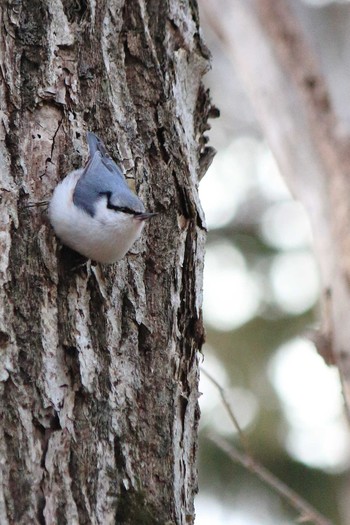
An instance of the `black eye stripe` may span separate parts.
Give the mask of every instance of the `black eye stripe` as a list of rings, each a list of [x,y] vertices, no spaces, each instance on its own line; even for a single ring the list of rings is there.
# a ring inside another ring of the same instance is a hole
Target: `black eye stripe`
[[[107,208],[112,210],[130,214],[133,215],[139,215],[143,212],[137,212],[127,207],[113,205],[110,201],[111,196],[111,192],[100,192],[101,197],[102,196],[106,196],[107,198]]]
[[[125,207],[121,207],[111,206],[111,208],[116,210],[119,211],[126,213],[134,215],[138,213],[134,211],[129,208]]]

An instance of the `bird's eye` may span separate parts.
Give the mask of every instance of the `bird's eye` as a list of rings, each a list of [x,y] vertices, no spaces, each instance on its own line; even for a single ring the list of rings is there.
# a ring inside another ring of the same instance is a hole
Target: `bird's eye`
[[[114,205],[111,203],[111,199],[112,193],[110,192],[100,192],[99,194],[102,196],[106,196],[107,198],[107,208],[116,211],[118,211],[133,215],[135,215],[136,212],[133,210],[127,207],[118,206]]]

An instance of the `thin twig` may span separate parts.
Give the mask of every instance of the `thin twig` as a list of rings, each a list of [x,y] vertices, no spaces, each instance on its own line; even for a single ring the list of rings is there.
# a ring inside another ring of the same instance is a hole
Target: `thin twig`
[[[344,377],[344,374],[342,366],[340,362],[337,362],[337,367],[339,375],[340,382],[341,388],[341,394],[343,399],[345,416],[349,427],[350,427],[350,410],[349,397],[347,391],[347,384]]]
[[[226,394],[224,389],[216,380],[213,376],[202,367],[200,367],[202,372],[210,381],[217,389],[219,393],[224,406],[232,422],[234,427],[238,433],[241,444],[247,454],[252,455],[249,446],[247,438],[240,425],[234,413],[228,400],[227,399]]]
[[[234,447],[222,438],[211,433],[208,437],[215,445],[223,451],[234,461],[240,464],[253,473],[264,482],[300,513],[300,517],[297,522],[311,522],[317,525],[333,525],[333,523],[322,515],[313,507],[303,499],[300,495],[295,492],[273,474],[260,463],[254,460],[251,455],[244,452],[240,452]]]
[[[232,445],[222,438],[212,433],[208,436],[210,440],[226,453],[234,461],[239,463],[244,467],[255,474],[273,490],[287,501],[301,515],[298,522],[311,522],[317,525],[332,525],[334,524],[322,515],[308,503],[299,495],[273,474],[259,462],[255,460],[249,448],[247,437],[241,428],[229,402],[228,402],[224,388],[218,382],[215,378],[201,366],[201,371],[212,383],[217,388],[225,408],[234,426],[238,433],[242,447],[244,448],[244,452],[240,452]]]

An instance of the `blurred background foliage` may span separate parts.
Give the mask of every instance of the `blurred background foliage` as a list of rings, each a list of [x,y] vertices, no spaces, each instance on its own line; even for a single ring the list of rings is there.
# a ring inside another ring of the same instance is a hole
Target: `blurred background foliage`
[[[206,79],[214,104],[221,110],[221,117],[213,122],[209,140],[218,152],[200,187],[201,200],[207,218],[208,234],[204,280],[204,310],[207,338],[202,366],[224,387],[234,412],[249,441],[253,454],[268,468],[336,524],[345,525],[350,522],[349,474],[350,456],[350,433],[344,417],[340,383],[337,370],[326,365],[316,351],[309,334],[318,327],[319,279],[317,265],[312,252],[312,237],[307,217],[301,205],[292,198],[260,130],[230,58],[211,30],[210,23],[202,13],[201,21],[204,38],[212,54],[212,68]],[[208,432],[218,433],[239,446],[239,440],[214,386],[202,375],[200,400],[202,413],[199,455],[200,490],[196,505],[196,525],[256,525],[293,524],[298,514],[250,473],[234,463],[207,438]],[[318,59],[333,98],[333,103],[343,122],[350,128],[350,1],[289,0]]]

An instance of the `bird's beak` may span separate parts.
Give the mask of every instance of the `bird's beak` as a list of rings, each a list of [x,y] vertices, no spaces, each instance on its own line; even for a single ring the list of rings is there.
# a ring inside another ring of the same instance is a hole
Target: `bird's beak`
[[[146,212],[144,213],[140,213],[134,216],[135,218],[136,219],[142,221],[147,220],[154,216],[158,215],[158,213],[152,213]]]

